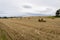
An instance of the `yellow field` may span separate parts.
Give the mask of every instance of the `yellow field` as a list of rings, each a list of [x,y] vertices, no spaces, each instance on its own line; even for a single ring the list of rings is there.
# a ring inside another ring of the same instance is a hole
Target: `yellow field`
[[[4,19],[0,19],[0,40],[60,40],[60,18],[54,18],[56,19],[49,18],[45,17],[47,18],[43,17],[46,19],[46,22],[38,22],[38,19],[41,17],[28,17],[24,18],[12,18]]]

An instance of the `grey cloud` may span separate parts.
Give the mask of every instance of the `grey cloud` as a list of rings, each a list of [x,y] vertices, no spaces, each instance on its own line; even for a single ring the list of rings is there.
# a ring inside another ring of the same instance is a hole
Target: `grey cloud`
[[[23,8],[33,8],[31,6],[27,5],[23,5]]]

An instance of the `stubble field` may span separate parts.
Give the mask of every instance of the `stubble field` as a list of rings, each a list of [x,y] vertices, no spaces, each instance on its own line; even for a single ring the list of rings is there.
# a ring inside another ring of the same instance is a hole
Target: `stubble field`
[[[46,22],[40,22],[37,20],[41,17],[25,17],[21,18],[10,18],[6,19],[8,18],[4,19],[6,18],[0,19],[0,40],[60,40],[60,18],[55,18],[55,19],[44,17],[42,18],[46,19]]]

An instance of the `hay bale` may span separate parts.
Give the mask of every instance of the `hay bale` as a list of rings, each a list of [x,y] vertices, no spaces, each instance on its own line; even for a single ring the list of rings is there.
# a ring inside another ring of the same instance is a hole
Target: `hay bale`
[[[38,19],[39,22],[46,22],[46,20],[42,18]]]
[[[54,17],[50,19],[56,19]]]

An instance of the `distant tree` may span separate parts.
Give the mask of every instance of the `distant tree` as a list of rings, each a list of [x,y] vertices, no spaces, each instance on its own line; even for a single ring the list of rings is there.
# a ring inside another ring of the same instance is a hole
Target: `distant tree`
[[[2,18],[1,16],[0,18]]]
[[[59,8],[56,12],[56,16],[59,17],[60,15],[60,10]]]
[[[9,18],[5,16],[5,17],[2,18]]]
[[[9,17],[12,18],[14,17]]]

